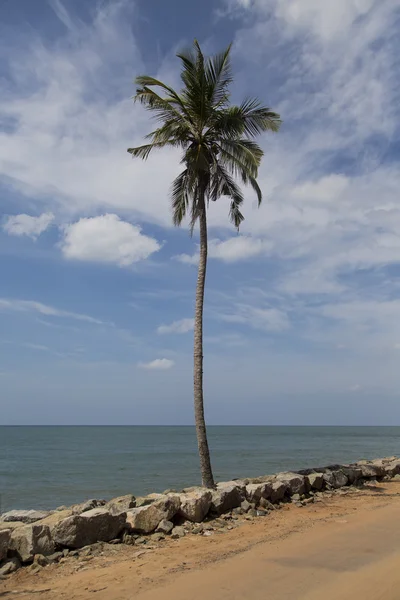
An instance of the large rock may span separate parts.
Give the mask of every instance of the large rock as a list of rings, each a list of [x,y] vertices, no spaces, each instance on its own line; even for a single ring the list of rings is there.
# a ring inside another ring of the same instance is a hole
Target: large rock
[[[270,483],[251,483],[246,486],[246,494],[247,500],[251,503],[258,505],[261,499],[261,498],[268,499],[271,497],[272,487]]]
[[[181,504],[179,513],[186,519],[193,522],[201,522],[207,514],[211,506],[212,498],[212,494],[210,490],[203,489],[199,489],[180,496],[180,502]]]
[[[136,497],[130,494],[124,496],[118,497],[111,500],[106,503],[105,506],[112,514],[118,514],[122,512],[126,512],[136,506]]]
[[[307,487],[312,490],[318,490],[318,491],[322,490],[322,489],[324,485],[324,480],[323,473],[315,472],[316,473],[311,473],[305,476],[306,481],[307,483]]]
[[[395,477],[393,476],[400,474],[400,460],[394,457],[390,457],[392,458],[386,461],[385,460],[383,467],[387,476],[391,477]]]
[[[11,534],[12,533],[10,529],[5,529],[7,530],[0,530],[0,563],[5,557],[6,559],[8,549],[10,544]]]
[[[362,480],[362,472],[360,468],[355,465],[341,465],[340,470],[344,473],[348,480],[348,485],[352,485],[357,483],[361,478]]]
[[[73,515],[59,522],[53,529],[52,533],[54,541],[59,545],[69,548],[78,548],[98,542],[107,542],[116,538],[123,529],[125,525],[126,513],[121,513],[117,515],[111,514],[107,509],[100,507],[85,512],[79,515]]]
[[[156,500],[150,504],[134,508],[126,513],[126,523],[129,528],[140,533],[150,533],[156,529],[161,521],[164,520],[170,521],[178,512],[180,508],[180,497],[177,495],[168,495]]]
[[[286,494],[288,487],[287,483],[286,483],[282,481],[276,480],[272,482],[271,483],[271,487],[269,500],[273,503],[277,503],[283,500]]]
[[[240,506],[242,501],[246,499],[246,487],[242,482],[236,481],[231,481],[217,484],[216,489],[212,491],[212,500],[210,509],[213,513],[222,514]]]
[[[348,483],[348,478],[342,470],[332,470],[334,471],[327,470],[323,476],[324,480],[327,484],[333,488],[337,489],[346,486]]]
[[[48,526],[40,524],[32,524],[17,528],[12,531],[10,542],[10,549],[15,551],[22,562],[28,562],[32,561],[35,554],[51,555],[55,550],[54,542],[51,538],[50,530]]]
[[[297,473],[285,472],[287,473],[279,473],[276,477],[277,481],[283,482],[287,487],[287,493],[291,496],[294,494],[299,494],[301,495],[305,493],[305,480],[304,476]]]
[[[361,469],[362,477],[366,479],[378,479],[384,477],[386,473],[384,468],[382,464],[378,464],[368,461],[359,461],[356,466]]]
[[[1,515],[1,520],[4,522],[20,522],[26,524],[30,524],[45,518],[51,513],[48,511],[26,510],[12,510]]]

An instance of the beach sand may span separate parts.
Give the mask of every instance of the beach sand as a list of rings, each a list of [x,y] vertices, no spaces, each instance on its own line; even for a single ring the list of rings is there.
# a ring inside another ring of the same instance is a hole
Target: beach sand
[[[34,573],[31,567],[22,569],[0,584],[0,598],[87,600],[198,600],[206,598],[210,600],[279,600],[351,600],[400,600],[400,481],[392,480],[358,490],[349,489],[302,508],[290,504],[266,517],[255,518],[230,531],[215,532],[209,537],[190,535],[177,541],[169,539],[150,549],[146,546],[107,545],[102,556],[65,559],[62,563],[45,567]]]

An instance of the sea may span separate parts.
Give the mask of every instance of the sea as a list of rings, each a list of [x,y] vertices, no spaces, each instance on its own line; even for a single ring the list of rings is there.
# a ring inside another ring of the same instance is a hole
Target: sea
[[[136,496],[199,484],[200,480],[195,431],[193,426],[145,426],[0,426],[0,513],[14,509],[52,509],[62,505],[70,505],[91,498],[106,499],[130,493]],[[400,454],[400,427],[389,427],[209,426],[208,433],[215,479],[219,481],[270,474],[280,471],[320,466]]]

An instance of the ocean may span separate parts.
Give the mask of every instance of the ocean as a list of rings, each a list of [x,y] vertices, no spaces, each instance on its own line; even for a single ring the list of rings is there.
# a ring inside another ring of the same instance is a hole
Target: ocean
[[[195,432],[193,427],[142,426],[98,427],[31,426],[13,427],[0,426],[0,512],[19,508],[50,509],[79,502],[91,498],[109,498],[130,493],[137,496],[167,489],[178,489],[200,483]],[[215,478],[219,481],[269,474],[275,472],[399,454],[400,442],[400,427],[326,427],[210,426],[208,430]]]

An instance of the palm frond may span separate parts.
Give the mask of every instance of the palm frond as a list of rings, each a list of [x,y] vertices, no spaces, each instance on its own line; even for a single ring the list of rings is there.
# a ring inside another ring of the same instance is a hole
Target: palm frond
[[[215,109],[215,107],[223,106],[229,98],[229,86],[232,82],[233,78],[230,60],[230,53],[232,45],[231,43],[226,50],[208,59],[205,68],[205,75],[209,90],[209,99]]]
[[[142,158],[143,160],[147,159],[151,151],[155,149],[159,149],[168,146],[172,147],[176,147],[180,144],[176,140],[172,138],[163,142],[156,142],[144,145],[138,147],[128,148],[127,152],[131,154],[133,158],[134,157]]]

